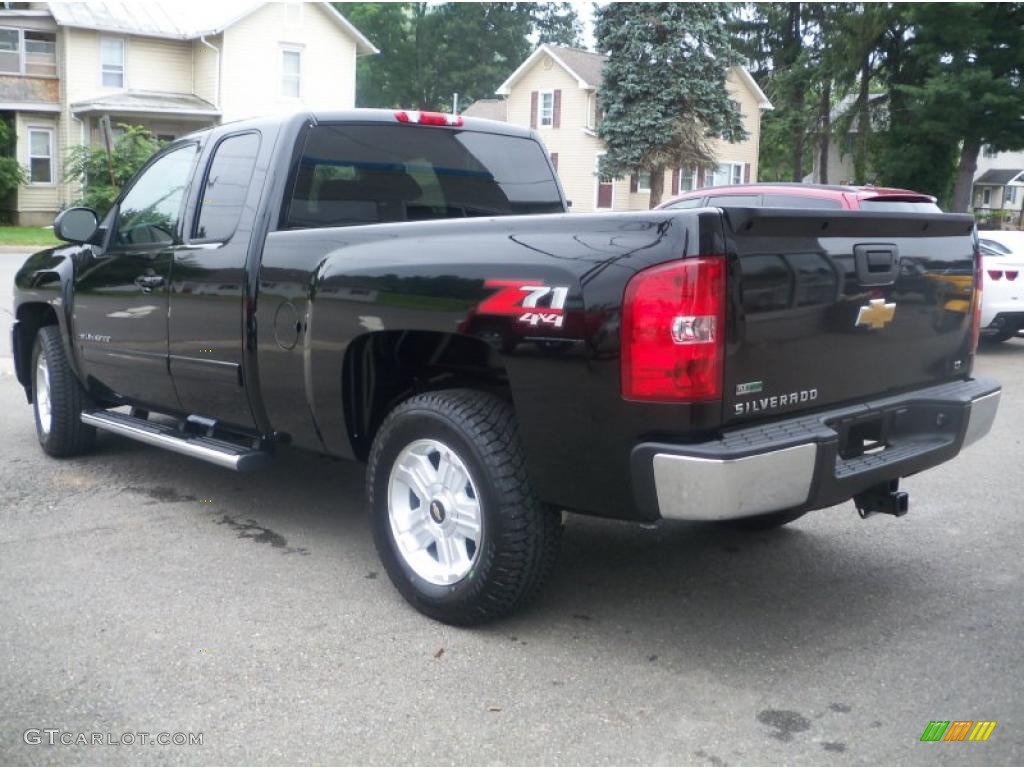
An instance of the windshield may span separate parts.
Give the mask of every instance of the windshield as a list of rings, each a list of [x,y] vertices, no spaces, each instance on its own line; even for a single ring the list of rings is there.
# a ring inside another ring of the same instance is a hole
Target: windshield
[[[979,238],[979,242],[981,246],[989,251],[994,255],[1009,255],[1013,252],[1002,243],[989,239]]]

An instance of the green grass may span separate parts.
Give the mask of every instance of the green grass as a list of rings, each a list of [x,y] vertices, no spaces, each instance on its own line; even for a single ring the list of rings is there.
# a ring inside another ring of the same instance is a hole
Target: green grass
[[[54,237],[51,229],[39,227],[0,226],[0,245],[29,246],[52,246],[58,244],[58,240]]]

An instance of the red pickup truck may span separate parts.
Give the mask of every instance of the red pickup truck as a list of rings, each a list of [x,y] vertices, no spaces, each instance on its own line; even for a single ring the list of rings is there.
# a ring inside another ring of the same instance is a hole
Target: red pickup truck
[[[819,185],[796,183],[755,183],[750,184],[709,187],[688,191],[666,201],[657,207],[661,209],[689,209],[709,206],[786,208],[799,209],[859,210],[877,212],[904,212],[941,213],[934,197],[905,189],[865,186]]]

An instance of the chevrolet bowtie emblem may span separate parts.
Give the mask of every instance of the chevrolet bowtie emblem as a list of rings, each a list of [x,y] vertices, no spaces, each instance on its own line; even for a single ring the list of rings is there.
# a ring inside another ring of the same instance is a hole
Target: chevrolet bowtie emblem
[[[895,303],[886,303],[884,299],[872,299],[867,305],[860,308],[856,319],[855,326],[866,326],[872,329],[880,329],[893,320],[896,307]]]

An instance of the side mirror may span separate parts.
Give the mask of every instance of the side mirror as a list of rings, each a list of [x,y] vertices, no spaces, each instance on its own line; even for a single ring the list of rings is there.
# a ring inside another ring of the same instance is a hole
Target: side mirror
[[[90,241],[98,227],[98,216],[94,210],[83,207],[71,207],[58,214],[54,221],[53,231],[55,236],[62,240],[74,243],[84,243]]]

